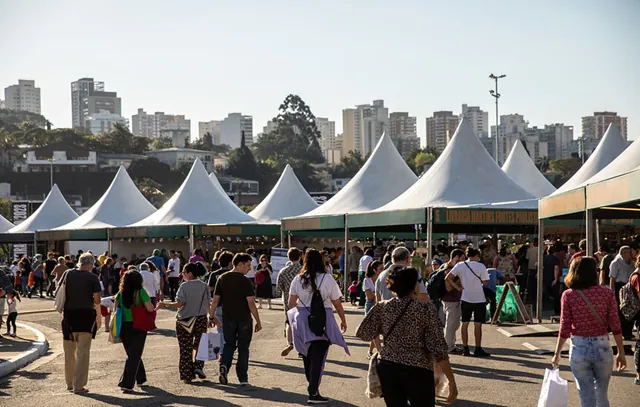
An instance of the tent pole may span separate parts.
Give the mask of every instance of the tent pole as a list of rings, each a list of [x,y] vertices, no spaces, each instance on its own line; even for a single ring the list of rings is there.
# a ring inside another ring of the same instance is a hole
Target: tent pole
[[[543,251],[544,243],[544,223],[543,219],[539,218],[538,223],[538,250],[537,273],[537,296],[536,315],[538,323],[542,323],[543,299],[543,263],[544,249]]]
[[[282,248],[285,248],[285,238],[284,240],[285,231],[284,231],[281,226],[280,237],[280,244]]]
[[[34,231],[34,239],[33,241],[34,247],[33,251],[34,250],[33,256],[35,256],[36,253],[37,255],[37,231]],[[46,254],[45,255],[46,257]]]
[[[111,231],[108,227],[106,230],[108,247],[108,251],[110,256],[114,255],[113,254],[112,246]],[[116,261],[116,259],[113,260]]]
[[[189,225],[189,249],[192,255],[195,249],[194,227],[193,225]]]
[[[586,255],[588,256],[594,253],[593,238],[594,233],[593,232],[593,211],[587,208],[585,214],[586,220],[585,218],[586,230]]]
[[[601,220],[597,219],[595,221],[595,231],[596,237],[595,248],[597,251],[600,246],[601,242],[600,237],[601,239],[600,232],[600,221]]]
[[[344,243],[345,264],[345,268],[343,278],[343,283],[344,301],[346,302],[348,299],[348,288],[347,277],[349,274],[350,270],[347,270],[348,266],[349,242],[349,232],[347,218],[348,220],[347,213],[344,216],[344,224],[345,238]]]
[[[292,247],[291,239],[291,235],[292,236],[290,231],[287,231],[287,243],[289,248]]]
[[[427,210],[427,221],[426,230],[427,252],[427,265],[431,266],[432,261],[433,229],[433,219],[432,212],[433,208],[429,207]]]

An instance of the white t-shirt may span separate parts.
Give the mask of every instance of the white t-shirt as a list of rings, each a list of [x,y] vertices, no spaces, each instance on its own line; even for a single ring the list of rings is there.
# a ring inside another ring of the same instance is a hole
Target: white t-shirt
[[[474,261],[467,261],[465,262],[458,262],[451,271],[451,274],[460,278],[460,282],[463,288],[461,300],[470,303],[483,303],[486,301],[483,289],[483,285],[481,281],[489,281],[489,275],[486,267],[482,263]]]
[[[366,291],[368,290],[375,294],[375,284],[372,279],[373,278],[368,277],[366,278],[365,279],[363,285],[363,290]]]
[[[371,256],[365,255],[363,256],[362,256],[359,262],[359,270],[357,271],[366,272],[369,263],[373,261],[373,259]]]
[[[536,265],[538,262],[538,252],[539,248],[535,246],[531,245],[527,250],[526,255],[528,262],[528,268],[529,270],[533,270],[537,268]]]
[[[151,272],[146,270],[140,272],[143,278],[143,287],[147,293],[151,298],[155,298],[157,293],[159,290],[159,285],[156,280],[156,276]]]
[[[332,308],[331,302],[341,298],[342,294],[338,285],[333,276],[325,273],[316,276],[316,284],[324,301],[325,308]],[[290,289],[290,295],[299,296],[298,307],[311,307],[312,294],[313,292],[310,285],[305,288],[302,287],[302,283],[300,275],[297,275],[292,281]]]
[[[19,267],[17,265],[13,265],[13,263],[10,267],[10,271],[13,277],[17,276],[16,275],[17,270],[19,270]]]
[[[256,258],[254,257],[252,257],[251,264],[251,268],[247,274],[246,275],[247,278],[255,278],[255,274],[258,266],[258,262]]]
[[[173,258],[169,260],[168,265],[168,272],[167,276],[170,277],[179,277],[180,275],[180,258]]]

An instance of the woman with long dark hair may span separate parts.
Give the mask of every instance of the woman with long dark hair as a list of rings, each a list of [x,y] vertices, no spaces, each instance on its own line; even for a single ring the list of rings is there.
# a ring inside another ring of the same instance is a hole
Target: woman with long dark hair
[[[436,310],[432,303],[419,301],[418,272],[413,268],[394,268],[386,279],[387,287],[396,294],[394,298],[377,303],[369,312],[357,329],[356,336],[365,341],[377,340],[381,334],[384,339],[384,345],[381,349],[378,370],[384,399],[387,406],[406,406],[409,401],[412,406],[435,406],[435,396],[434,366],[436,363],[441,367],[449,382],[449,391],[448,402],[452,403],[457,398],[457,389],[455,379],[450,364],[442,327],[436,315]]]
[[[295,348],[302,355],[308,386],[308,404],[319,404],[329,402],[319,394],[319,387],[329,347],[332,344],[341,345],[349,355],[347,345],[340,331],[346,332],[347,328],[346,318],[341,301],[342,294],[338,285],[332,275],[327,274],[322,254],[314,249],[310,249],[305,255],[303,267],[299,275],[294,278],[291,284],[288,306],[288,319],[292,330]],[[323,302],[325,312],[325,324],[320,335],[317,326],[310,327],[309,318],[317,317],[317,310],[312,305],[313,297],[319,293]],[[332,304],[342,321],[339,329],[332,311]]]
[[[376,304],[375,289],[375,283],[379,275],[383,269],[383,262],[375,260],[368,264],[365,279],[363,284],[363,288],[366,298],[364,313],[367,315],[371,309]],[[371,341],[370,344],[368,354],[368,358],[372,357],[373,351],[376,347],[376,341]]]
[[[133,327],[133,314],[131,308],[134,306],[144,306],[149,313],[154,312],[154,307],[147,293],[143,288],[143,279],[141,274],[136,270],[131,270],[126,272],[120,282],[119,291],[114,297],[114,308],[121,308],[122,312],[122,325],[120,335],[127,357],[122,375],[118,385],[124,393],[132,391],[136,383],[140,386],[144,384],[147,379],[142,357],[143,352],[147,335],[147,331],[140,330]]]
[[[268,308],[272,310],[271,300],[273,296],[272,290],[272,283],[271,276],[273,272],[273,268],[268,262],[266,255],[262,254],[260,257],[255,279],[256,287],[256,298],[258,298],[258,308],[262,310],[262,301],[263,299],[267,300]]]
[[[566,341],[571,338],[569,361],[570,367],[575,379],[582,406],[587,407],[595,406],[604,407],[609,406],[608,389],[614,363],[612,350],[608,334],[609,328],[614,336],[618,351],[615,366],[619,372],[627,366],[623,346],[622,330],[618,314],[618,308],[614,293],[610,288],[598,285],[597,262],[591,257],[580,257],[572,261],[564,283],[568,288],[562,295],[560,329],[552,365],[558,367],[561,360],[561,352]]]

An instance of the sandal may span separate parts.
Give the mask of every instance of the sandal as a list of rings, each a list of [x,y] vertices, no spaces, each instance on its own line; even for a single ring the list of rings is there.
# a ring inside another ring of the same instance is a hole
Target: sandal
[[[73,390],[74,395],[75,394],[79,394],[88,393],[89,391],[88,389],[84,388],[77,390]]]

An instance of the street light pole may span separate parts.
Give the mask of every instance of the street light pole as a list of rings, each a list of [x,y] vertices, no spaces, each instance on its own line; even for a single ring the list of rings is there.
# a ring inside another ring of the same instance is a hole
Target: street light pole
[[[52,157],[53,158],[49,158],[50,166],[50,191],[53,187],[53,164],[54,158]]]
[[[498,165],[500,165],[499,154],[499,99],[501,95],[498,91],[498,80],[507,76],[504,74],[498,75],[492,74],[489,75],[489,78],[495,81],[495,90],[490,90],[489,92],[495,99],[496,109],[495,107],[496,121],[496,125],[495,148],[495,160]]]

